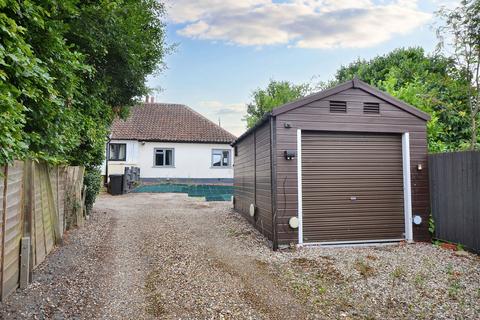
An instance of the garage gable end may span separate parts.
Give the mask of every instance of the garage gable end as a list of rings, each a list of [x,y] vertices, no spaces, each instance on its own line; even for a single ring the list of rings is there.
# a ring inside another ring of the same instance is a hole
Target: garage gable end
[[[345,111],[348,113],[348,105],[344,106],[341,104],[347,101],[340,99],[348,97],[351,101],[353,97],[355,102],[365,103],[362,109],[366,114],[375,114],[378,108],[381,112],[382,107],[376,104],[390,105],[401,111],[412,115],[427,122],[430,118],[428,114],[410,105],[395,98],[388,94],[369,85],[355,78],[354,79],[341,84],[332,88],[316,93],[295,101],[288,103],[273,110],[272,115],[276,116],[293,111],[304,106],[315,104],[321,101],[330,101],[329,110],[335,113],[341,113]]]
[[[292,124],[298,125],[305,129],[309,129],[314,130],[321,122],[325,130],[334,130],[336,126],[346,126],[353,131],[362,131],[361,130],[380,132],[403,132],[406,130],[405,126],[425,126],[425,120],[424,120],[404,110],[393,104],[387,102],[370,93],[358,88],[351,88],[299,107],[279,116],[278,119],[288,118],[292,120]]]

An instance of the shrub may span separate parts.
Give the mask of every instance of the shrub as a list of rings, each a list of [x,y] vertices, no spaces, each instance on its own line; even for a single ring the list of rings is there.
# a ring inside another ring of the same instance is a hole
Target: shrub
[[[88,215],[91,211],[97,195],[99,194],[101,186],[102,178],[100,170],[97,168],[86,168],[85,173],[84,180],[84,184],[86,187],[86,191],[85,204],[87,213]]]

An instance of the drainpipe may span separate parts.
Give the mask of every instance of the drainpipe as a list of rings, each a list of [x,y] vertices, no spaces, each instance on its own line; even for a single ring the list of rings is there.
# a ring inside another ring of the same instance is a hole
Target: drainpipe
[[[271,180],[271,199],[272,221],[272,246],[274,251],[278,250],[277,222],[277,198],[276,194],[277,190],[276,160],[276,124],[275,119],[272,115],[270,118],[270,154],[271,162],[270,160]]]
[[[104,187],[108,187],[108,169],[110,152],[110,148],[109,147],[112,136],[111,132],[107,137],[106,152],[105,169]]]

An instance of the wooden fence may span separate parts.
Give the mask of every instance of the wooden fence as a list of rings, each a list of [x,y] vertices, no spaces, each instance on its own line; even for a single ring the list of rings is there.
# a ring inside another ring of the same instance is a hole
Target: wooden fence
[[[435,154],[429,155],[429,170],[431,194],[432,215],[434,219],[435,227],[435,238],[447,241],[461,244],[470,249],[475,251],[480,252],[480,152],[473,152],[458,152]]]
[[[64,231],[69,227],[84,225],[84,208],[82,195],[84,167],[74,167],[50,166],[44,162],[28,161],[15,161],[12,165],[0,167],[0,227],[1,244],[0,249],[0,295],[3,300],[19,286],[21,276],[28,281],[28,276],[36,266],[40,264],[51,251],[55,245],[61,243]]]

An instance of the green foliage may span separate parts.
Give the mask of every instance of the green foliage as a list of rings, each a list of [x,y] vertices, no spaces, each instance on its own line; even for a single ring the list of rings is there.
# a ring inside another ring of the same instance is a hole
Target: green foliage
[[[155,0],[116,0],[94,1],[65,0],[61,1],[49,0],[34,1],[0,0],[0,101],[0,165],[22,158],[44,159],[51,163],[65,163],[85,166],[90,177],[84,179],[92,194],[96,194],[93,169],[102,163],[106,139],[112,120],[116,115],[125,116],[138,97],[147,93],[146,77],[163,65],[163,58],[168,48],[164,43],[163,5]]]
[[[334,80],[314,86],[307,84],[296,85],[286,81],[271,81],[266,89],[257,89],[252,93],[253,100],[248,106],[246,119],[248,127],[251,127],[268,112],[278,106],[304,96],[310,92],[328,88],[334,85],[351,79],[355,76],[372,85],[402,100],[431,115],[431,120],[427,123],[429,151],[434,152],[461,150],[467,149],[470,145],[471,127],[470,111],[468,107],[469,83],[462,72],[458,70],[453,59],[444,57],[440,55],[427,55],[422,48],[400,48],[382,56],[377,56],[370,60],[358,60],[346,66],[339,67]]]
[[[440,52],[445,46],[449,48],[445,53],[450,56],[455,65],[457,71],[465,83],[464,92],[467,98],[466,102],[469,121],[468,132],[470,136],[469,148],[473,150],[480,147],[480,137],[478,134],[478,124],[480,120],[480,1],[476,0],[462,0],[456,8],[443,8],[437,12],[437,16],[443,20],[443,25],[438,28],[437,33],[439,40],[438,48]]]
[[[310,86],[306,84],[297,85],[287,81],[279,81],[271,80],[266,89],[261,89],[259,88],[252,93],[253,101],[247,105],[247,115],[245,118],[247,122],[247,127],[251,128],[266,114],[274,109],[274,108],[302,97],[310,92]]]
[[[84,183],[86,186],[85,205],[88,214],[92,208],[96,198],[99,193],[101,188],[102,178],[100,170],[96,168],[87,168],[85,172],[84,179]]]
[[[428,140],[429,150],[435,152],[465,149],[468,144],[470,134],[468,129],[469,123],[466,88],[469,88],[465,81],[458,73],[452,60],[439,55],[427,56],[422,48],[402,48],[393,51],[383,56],[378,56],[370,60],[358,60],[347,66],[341,66],[336,75],[336,82],[343,82],[356,76],[374,86],[430,114],[432,118],[428,124]]]
[[[435,222],[433,217],[430,213],[428,224],[428,229],[429,233],[433,236],[435,235]]]

